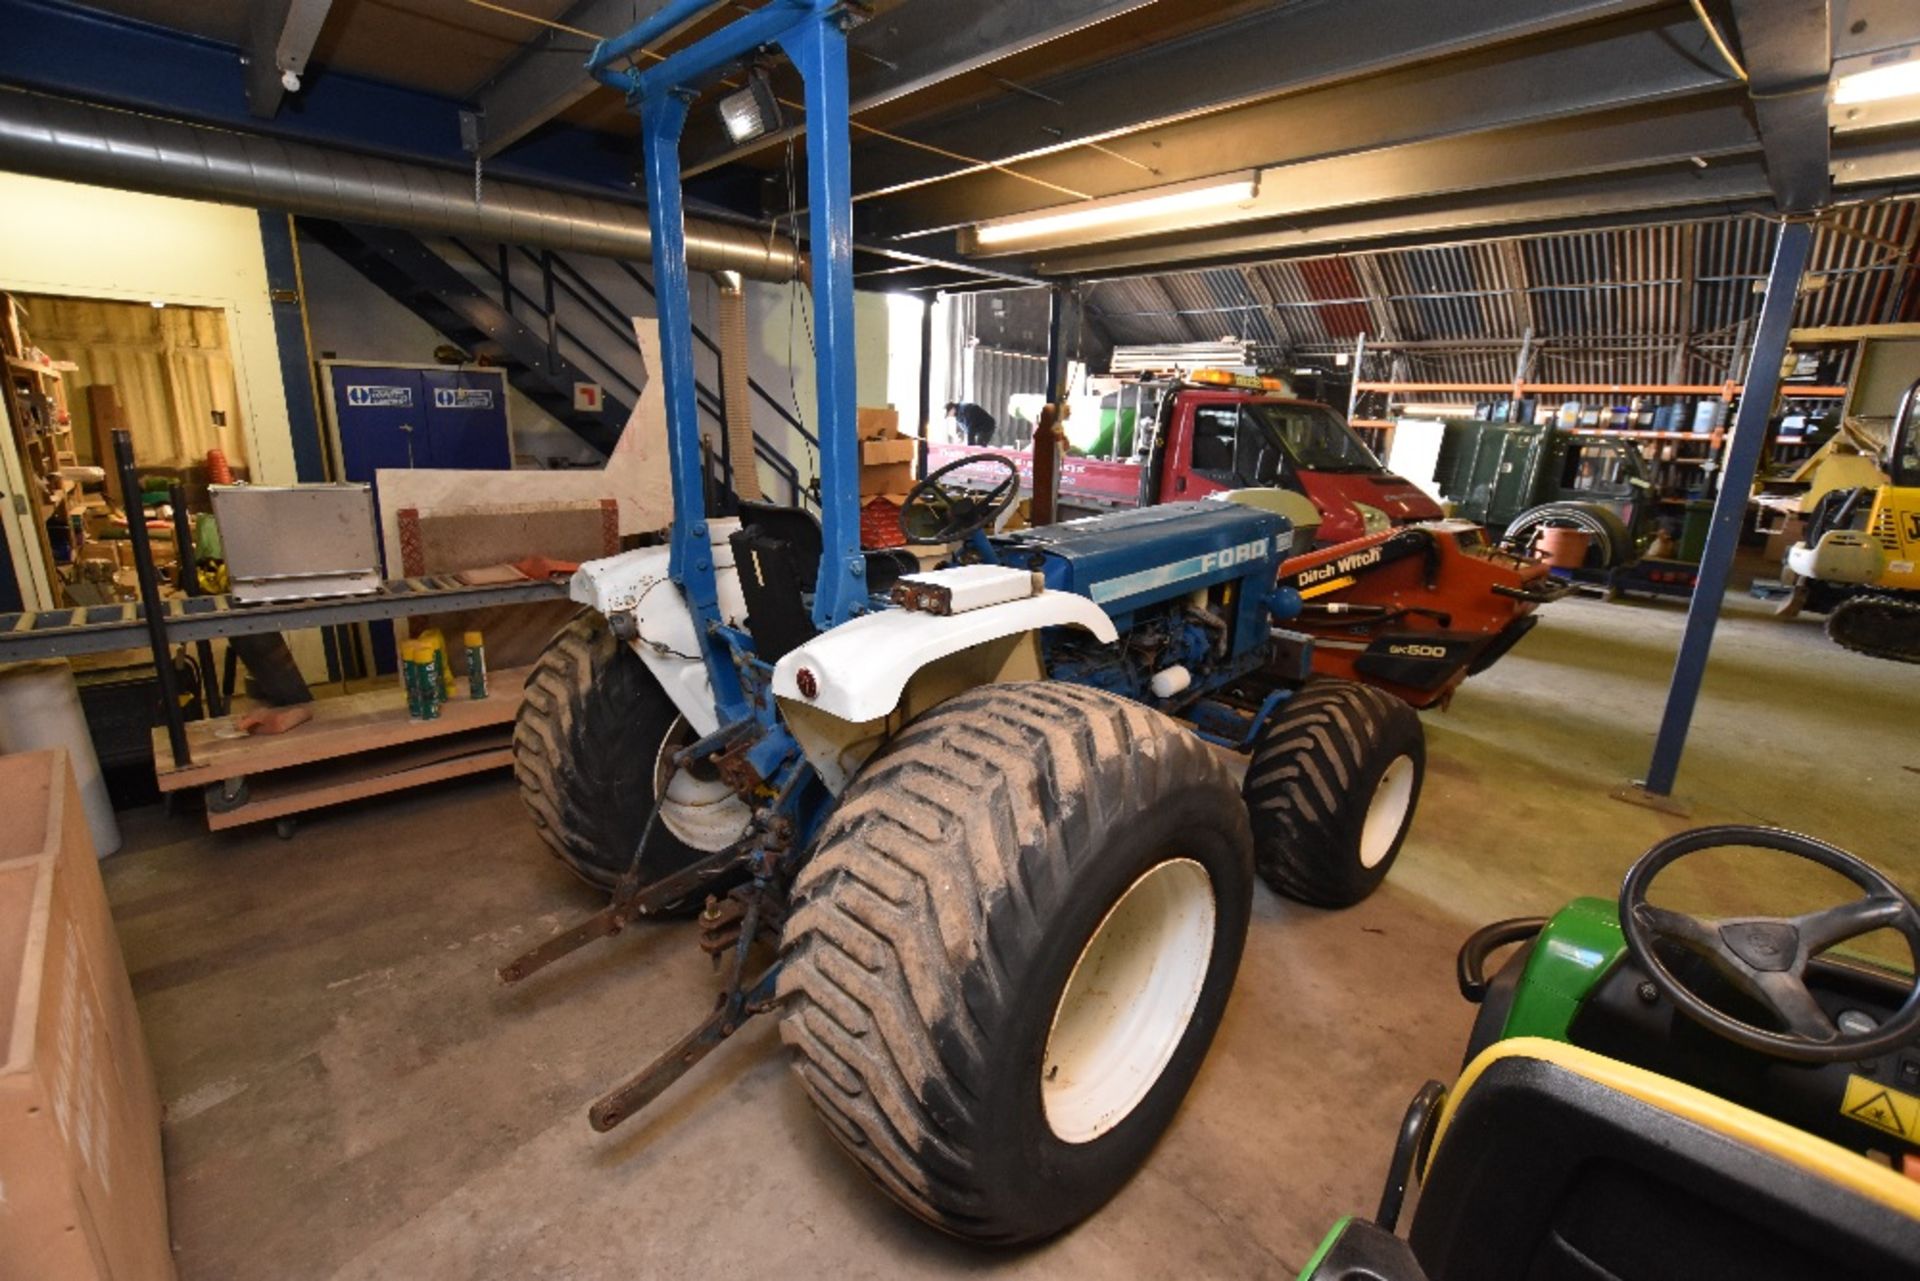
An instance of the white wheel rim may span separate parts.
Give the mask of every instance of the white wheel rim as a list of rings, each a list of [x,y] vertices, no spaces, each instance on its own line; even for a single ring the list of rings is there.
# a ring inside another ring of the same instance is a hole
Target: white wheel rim
[[[1106,914],[1081,951],[1054,1013],[1042,1066],[1042,1104],[1049,1127],[1062,1142],[1083,1143],[1098,1138],[1122,1122],[1152,1089],[1187,1032],[1210,966],[1215,936],[1216,905],[1211,879],[1199,862],[1179,857],[1159,863],[1136,880]]]
[[[718,776],[703,770],[677,768],[672,757],[694,737],[685,719],[677,716],[658,748],[653,774],[653,792],[662,824],[681,842],[704,853],[720,850],[737,841],[746,829],[753,811]]]
[[[1415,775],[1414,762],[1410,756],[1402,755],[1393,760],[1382,775],[1371,798],[1363,824],[1360,843],[1360,860],[1363,868],[1372,869],[1385,859],[1399,837],[1412,804]]]

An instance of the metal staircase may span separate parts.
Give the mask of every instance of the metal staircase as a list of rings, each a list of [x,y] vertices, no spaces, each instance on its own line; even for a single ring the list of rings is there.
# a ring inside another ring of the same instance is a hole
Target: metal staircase
[[[300,229],[353,266],[361,274],[469,354],[502,368],[512,386],[602,454],[611,451],[641,389],[624,370],[633,345],[631,316],[564,255],[506,245],[478,247],[458,238],[445,238],[453,260],[410,232],[362,225],[302,219]],[[709,462],[710,503],[731,507],[733,466],[722,397],[716,388],[700,380],[695,392],[701,414],[715,425]],[[811,476],[803,480],[789,454],[755,431],[755,452],[791,504],[811,503]],[[749,379],[756,417],[770,415],[792,435],[817,449],[817,438],[759,382]],[[574,409],[574,384],[584,382],[602,386],[602,405],[596,412]],[[630,263],[607,260],[651,299],[652,281]],[[725,356],[710,336],[696,324],[693,336],[718,362]],[[491,289],[476,284],[474,272],[483,273]]]

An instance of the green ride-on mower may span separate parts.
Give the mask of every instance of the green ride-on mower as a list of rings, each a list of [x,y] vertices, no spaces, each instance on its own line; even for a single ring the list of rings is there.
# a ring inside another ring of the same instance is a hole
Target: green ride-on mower
[[[1451,1089],[1427,1082],[1404,1117],[1377,1217],[1342,1219],[1305,1266],[1301,1281],[1674,1281],[1920,1278],[1920,990],[1912,976],[1822,954],[1836,945],[1882,929],[1897,932],[1920,959],[1920,908],[1899,886],[1861,859],[1819,840],[1772,828],[1720,825],[1679,834],[1652,847],[1626,874],[1617,902],[1580,898],[1549,918],[1502,921],[1473,934],[1459,953],[1459,987],[1479,1007],[1462,1072]],[[1854,902],[1786,917],[1701,918],[1649,902],[1654,878],[1683,858],[1725,847],[1779,851],[1839,873],[1865,893]],[[1408,1185],[1418,1171],[1422,1188],[1407,1236],[1394,1235]],[[1520,946],[1489,979],[1487,958],[1516,942]]]

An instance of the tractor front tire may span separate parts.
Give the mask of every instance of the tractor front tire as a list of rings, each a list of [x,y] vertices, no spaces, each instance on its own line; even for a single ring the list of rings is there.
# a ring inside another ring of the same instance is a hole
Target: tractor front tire
[[[1172,1119],[1213,1039],[1238,967],[1248,926],[1253,874],[1249,831],[1230,776],[1203,742],[1157,712],[1090,688],[1043,682],[996,684],[955,697],[919,718],[868,764],[847,790],[798,880],[782,944],[783,1035],[805,1089],[841,1146],[896,1200],[927,1222],[967,1239],[1006,1244],[1044,1239],[1090,1216],[1134,1174]]]
[[[610,890],[628,868],[660,794],[673,773],[664,758],[672,746],[692,737],[671,700],[631,648],[614,637],[604,616],[588,610],[573,619],[548,643],[527,679],[513,738],[515,772],[521,797],[537,830],[558,858],[581,879],[597,888]],[[703,805],[684,805],[673,811],[675,821],[656,824],[640,869],[642,883],[672,874],[727,843],[735,808],[743,830],[747,809],[710,785],[694,796]],[[681,910],[699,905],[699,898],[672,906]]]
[[[1243,792],[1254,835],[1256,863],[1263,879],[1280,894],[1314,906],[1336,908],[1356,904],[1377,889],[1397,857],[1415,811],[1424,776],[1424,731],[1415,709],[1380,690],[1350,681],[1316,678],[1284,704],[1263,729],[1249,761]]]

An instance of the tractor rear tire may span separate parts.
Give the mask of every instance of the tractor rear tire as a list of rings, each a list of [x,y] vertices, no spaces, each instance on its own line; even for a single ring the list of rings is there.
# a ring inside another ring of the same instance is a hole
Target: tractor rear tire
[[[604,616],[587,610],[570,621],[545,648],[527,679],[513,738],[515,772],[522,800],[535,826],[557,857],[586,883],[610,890],[629,866],[670,766],[662,763],[671,746],[692,738],[672,701],[632,649],[614,637]],[[726,822],[709,823],[725,800],[696,812],[689,807],[673,811],[682,830],[699,838],[690,844],[665,820],[655,825],[640,871],[642,883],[669,875],[730,842]],[[705,890],[694,899],[671,906],[673,911],[700,906]],[[748,811],[735,801],[742,829]],[[683,814],[696,815],[702,822],[679,821]]]
[[[921,716],[866,766],[847,790],[798,880],[782,944],[783,1035],[805,1089],[836,1139],[875,1182],[915,1215],[957,1236],[1005,1245],[1050,1237],[1092,1214],[1134,1174],[1172,1119],[1211,1044],[1239,964],[1249,920],[1253,877],[1250,834],[1230,776],[1206,744],[1159,713],[1095,689],[1040,681],[992,685],[960,695]]]
[[[1310,681],[1265,725],[1251,755],[1242,791],[1254,833],[1256,863],[1261,876],[1277,893],[1317,907],[1340,908],[1360,902],[1379,886],[1395,861],[1416,809],[1424,777],[1424,730],[1415,709],[1380,690],[1353,682],[1323,678]]]

